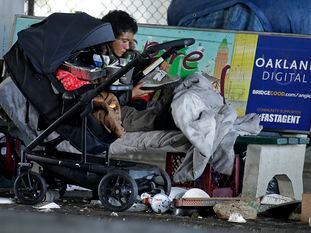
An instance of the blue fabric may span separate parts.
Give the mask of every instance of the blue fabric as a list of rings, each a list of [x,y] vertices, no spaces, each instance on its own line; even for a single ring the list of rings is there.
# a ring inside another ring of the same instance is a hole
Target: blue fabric
[[[167,15],[168,25],[207,28],[216,28],[238,30],[260,31],[303,34],[311,34],[311,0],[191,0],[172,0],[168,9]]]

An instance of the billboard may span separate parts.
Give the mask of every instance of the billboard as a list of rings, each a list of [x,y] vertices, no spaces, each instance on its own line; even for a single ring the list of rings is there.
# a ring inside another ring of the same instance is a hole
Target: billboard
[[[251,82],[249,95],[246,112],[255,112],[259,114],[263,126],[268,129],[286,129],[290,131],[306,131],[310,129],[311,115],[311,42],[310,38],[283,37],[279,36],[259,36],[257,46]]]

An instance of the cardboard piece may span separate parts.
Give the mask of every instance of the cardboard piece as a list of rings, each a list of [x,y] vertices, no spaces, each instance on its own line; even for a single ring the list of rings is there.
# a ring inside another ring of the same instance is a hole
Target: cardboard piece
[[[311,193],[304,193],[302,196],[302,206],[301,217],[301,221],[305,223],[309,223],[309,218],[311,218]]]

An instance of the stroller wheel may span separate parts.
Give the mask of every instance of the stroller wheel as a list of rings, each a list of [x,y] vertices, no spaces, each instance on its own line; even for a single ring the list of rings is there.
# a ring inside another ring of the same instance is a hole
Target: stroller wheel
[[[169,195],[171,191],[171,180],[169,176],[166,171],[160,168],[159,167],[160,172],[160,176],[155,176],[153,179],[153,181],[155,185],[155,189],[160,191],[163,190],[166,195]]]
[[[39,174],[29,171],[30,172],[25,172],[18,176],[14,184],[14,192],[19,201],[23,204],[32,205],[38,204],[38,203],[42,202],[45,197],[46,192],[47,190],[47,186],[45,181]]]
[[[113,171],[105,175],[100,182],[98,188],[98,193],[99,199],[105,208],[111,211],[123,211],[131,207],[135,201],[137,197],[138,193],[138,188],[135,180],[131,177],[124,171]]]

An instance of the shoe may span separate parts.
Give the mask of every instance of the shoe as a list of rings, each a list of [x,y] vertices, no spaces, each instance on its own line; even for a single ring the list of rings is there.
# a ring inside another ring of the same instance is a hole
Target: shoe
[[[141,88],[141,89],[146,90],[154,90],[162,88],[169,85],[175,84],[181,80],[178,76],[170,76],[164,71],[158,68],[148,74],[140,81],[144,83],[144,84]]]

